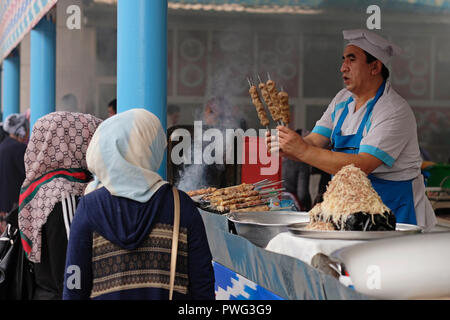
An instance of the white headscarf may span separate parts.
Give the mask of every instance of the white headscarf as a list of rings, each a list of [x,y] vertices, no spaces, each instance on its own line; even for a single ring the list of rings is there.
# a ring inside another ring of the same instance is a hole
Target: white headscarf
[[[108,118],[99,126],[90,143],[87,153],[86,158],[89,171],[94,175],[94,181],[87,186],[85,193],[86,194],[104,186],[112,195],[128,198],[142,203],[147,202],[160,187],[168,182],[163,180],[156,172],[159,168],[163,159],[165,149],[167,145],[166,135],[158,118],[150,112],[144,109],[132,109]]]

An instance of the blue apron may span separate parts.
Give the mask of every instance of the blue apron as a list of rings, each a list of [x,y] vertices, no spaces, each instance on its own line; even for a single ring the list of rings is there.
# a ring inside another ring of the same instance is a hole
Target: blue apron
[[[399,223],[417,224],[414,203],[412,180],[402,181],[395,181],[380,179],[369,173],[368,177],[371,181],[373,187],[379,195],[386,206],[389,207],[396,217],[396,221]],[[356,134],[350,135],[341,135],[341,131],[342,125],[349,111],[348,106],[353,100],[353,96],[347,100],[343,111],[333,132],[331,139],[332,147],[332,151],[358,155],[361,141],[363,137],[363,130],[379,97],[383,94],[385,86],[385,81],[378,90],[374,99],[367,104],[367,109]]]

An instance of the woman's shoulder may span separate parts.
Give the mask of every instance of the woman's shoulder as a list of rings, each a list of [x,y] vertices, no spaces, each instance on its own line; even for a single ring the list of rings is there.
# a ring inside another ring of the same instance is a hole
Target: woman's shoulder
[[[197,207],[191,197],[185,192],[179,189],[177,189],[178,191],[180,202],[180,210],[193,213],[198,213]]]
[[[95,190],[91,192],[90,192],[82,197],[83,201],[88,202],[92,202],[96,200],[97,199],[101,198],[105,199],[111,197],[111,193],[104,187],[102,187],[100,188]]]
[[[180,203],[180,213],[186,220],[186,222],[191,220],[195,218],[200,215],[200,214],[192,198],[183,191],[179,189],[177,189],[178,191]],[[173,195],[172,198],[173,200]]]

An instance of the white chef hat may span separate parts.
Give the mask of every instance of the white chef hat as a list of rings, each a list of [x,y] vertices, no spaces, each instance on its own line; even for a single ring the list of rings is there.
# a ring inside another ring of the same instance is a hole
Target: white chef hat
[[[402,53],[402,49],[396,45],[390,42],[373,32],[367,30],[361,29],[356,29],[354,30],[344,30],[343,33],[344,39],[349,41],[347,45],[354,45],[364,50],[369,53],[373,56],[378,59],[386,66],[392,56],[399,55]]]

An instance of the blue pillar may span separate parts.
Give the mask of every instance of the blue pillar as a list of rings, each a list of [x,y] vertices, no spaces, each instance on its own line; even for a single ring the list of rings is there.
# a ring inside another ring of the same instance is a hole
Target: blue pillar
[[[3,61],[2,84],[3,85],[2,92],[3,99],[2,103],[3,109],[3,122],[8,115],[15,113],[20,113],[20,59],[17,53],[13,52],[10,56]]]
[[[117,108],[119,113],[134,108],[144,108],[150,111],[159,118],[165,131],[167,124],[166,115],[167,101],[167,0],[118,0],[117,13]],[[158,172],[165,180],[166,172],[167,154]]]
[[[39,118],[51,112],[55,111],[55,101],[56,55],[56,28],[55,24],[44,17],[35,27],[31,32],[30,67],[30,107],[31,111],[30,124],[30,129]]]

